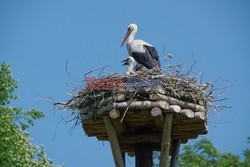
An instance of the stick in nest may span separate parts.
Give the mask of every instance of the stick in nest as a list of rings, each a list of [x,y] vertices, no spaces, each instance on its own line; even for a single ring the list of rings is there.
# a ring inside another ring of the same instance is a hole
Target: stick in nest
[[[122,124],[124,117],[125,119],[125,116],[130,106],[132,101],[133,101],[134,98],[137,93],[137,91],[135,91],[135,92],[130,100],[129,99],[128,106],[125,111],[122,117],[121,122]]]

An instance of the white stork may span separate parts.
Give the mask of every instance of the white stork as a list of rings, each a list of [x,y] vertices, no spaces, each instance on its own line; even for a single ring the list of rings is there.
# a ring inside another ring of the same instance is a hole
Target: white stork
[[[128,66],[127,69],[126,74],[128,75],[133,73],[134,72],[133,67],[134,69],[134,63],[135,61],[133,57],[129,56],[128,58],[122,61],[123,65],[127,65]]]
[[[135,59],[137,63],[141,64],[148,69],[158,68],[160,67],[160,63],[158,53],[156,49],[153,46],[142,40],[137,39],[135,40],[134,38],[137,31],[137,25],[133,24],[129,24],[127,32],[122,42],[121,46],[121,48],[126,41],[127,41],[127,47],[129,55]]]

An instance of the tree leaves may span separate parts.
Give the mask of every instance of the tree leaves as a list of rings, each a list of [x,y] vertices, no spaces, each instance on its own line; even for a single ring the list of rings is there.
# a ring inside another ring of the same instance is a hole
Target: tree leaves
[[[10,70],[10,66],[3,63],[0,67],[0,167],[30,167],[48,167],[53,166],[52,161],[47,158],[45,153],[43,147],[39,146],[33,146],[30,141],[29,134],[26,130],[27,130],[30,125],[33,126],[34,124],[34,120],[39,119],[44,117],[44,114],[38,110],[32,109],[26,112],[24,112],[22,108],[8,106],[12,100],[17,100],[18,96],[13,94],[13,92],[17,87],[17,83],[12,77]]]
[[[245,167],[250,166],[249,156],[250,152],[249,149],[244,150],[245,161],[241,161],[239,156],[230,152],[218,152],[217,150],[209,139],[203,136],[200,140],[195,143],[191,145],[186,145],[183,147],[183,151],[180,157],[179,163],[180,167],[191,167],[195,166],[200,167],[204,166],[209,167],[226,167],[230,166],[235,167]],[[245,153],[248,152],[249,151],[249,153]]]
[[[9,72],[10,66],[3,63],[0,67],[0,105],[4,105],[9,104],[11,99],[15,100],[16,98],[17,100],[17,96],[12,94],[12,93],[17,87],[17,83],[16,81],[12,79],[12,75],[10,71]]]
[[[181,152],[178,163],[180,167],[249,167],[250,165],[250,149],[246,149],[243,151],[244,159],[245,160],[241,160],[239,156],[230,152],[219,152],[208,138],[204,137],[201,137],[201,139],[190,145],[184,145]],[[154,152],[154,165],[156,167],[159,165],[156,163],[158,161],[160,156],[159,152]],[[250,137],[247,138],[247,143],[250,144]]]

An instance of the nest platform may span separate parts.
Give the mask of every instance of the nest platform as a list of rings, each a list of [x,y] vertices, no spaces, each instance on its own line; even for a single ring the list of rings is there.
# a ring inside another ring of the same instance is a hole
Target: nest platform
[[[134,145],[138,143],[152,143],[157,146],[160,146],[165,114],[172,114],[172,131],[171,133],[172,139],[180,139],[182,143],[186,143],[190,139],[198,138],[198,135],[207,133],[207,106],[210,97],[204,92],[208,85],[198,85],[195,79],[184,76],[168,73],[151,72],[150,74],[140,73],[127,76],[112,76],[93,80],[90,84],[88,89],[84,89],[78,92],[71,101],[71,108],[81,111],[82,125],[85,132],[88,136],[95,136],[100,140],[108,140],[108,136],[103,117],[108,115],[114,126],[122,151],[133,151]],[[107,81],[113,83],[113,87],[107,88]],[[154,148],[159,150],[159,147]]]
[[[199,135],[207,133],[207,113],[209,104],[213,98],[208,91],[209,85],[203,84],[198,84],[196,78],[191,78],[186,76],[173,73],[167,73],[152,70],[143,73],[139,72],[131,75],[112,75],[107,77],[95,78],[86,85],[80,90],[75,93],[70,101],[64,105],[80,114],[82,125],[86,135],[95,137],[101,141],[110,141],[113,153],[115,158],[115,149],[122,153],[127,152],[131,155],[136,154],[137,145],[144,144],[150,145],[151,150],[161,150],[161,155],[172,154],[173,146],[173,141],[179,141],[179,143],[185,143],[190,139],[196,139]]]

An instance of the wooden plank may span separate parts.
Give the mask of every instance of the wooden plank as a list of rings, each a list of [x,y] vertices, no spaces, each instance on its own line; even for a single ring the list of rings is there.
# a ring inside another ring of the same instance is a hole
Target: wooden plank
[[[176,139],[174,140],[173,141],[173,150],[171,159],[171,163],[170,167],[178,167],[178,161],[180,149],[181,141],[180,139]]]
[[[105,128],[106,126],[108,136],[110,143],[114,159],[116,167],[124,167],[124,165],[121,153],[120,148],[116,134],[116,133],[111,120],[109,116],[107,115],[103,117],[105,124]]]
[[[161,146],[161,150],[160,163],[160,167],[166,167],[168,162],[169,151],[170,149],[171,133],[172,123],[172,119],[173,115],[171,114],[165,114],[164,121],[163,130]]]
[[[195,134],[206,134],[207,132],[206,126],[204,125],[194,124],[192,125],[184,124],[182,125],[172,125],[171,133],[172,137],[179,136],[192,136]],[[132,135],[132,134],[124,138],[119,135],[118,138],[118,140],[120,136],[124,142],[124,143],[132,141],[136,141],[140,140],[143,141],[143,138],[147,138],[146,141],[153,141],[154,135],[158,136],[156,135],[161,131],[157,130],[157,131],[155,130],[150,132],[151,134],[145,134],[138,135],[140,134]],[[99,129],[93,128],[91,129],[85,129],[85,133],[86,132],[88,136],[102,136],[106,134],[108,132]],[[131,132],[135,132],[138,128],[145,127],[144,125],[140,124],[141,125],[140,127],[137,123],[137,127],[127,127],[129,128]],[[154,126],[154,124],[151,124],[151,126]],[[139,136],[136,136],[137,135]]]
[[[172,128],[175,130],[190,130],[194,131],[198,130],[196,131],[202,130],[206,130],[207,128],[207,126],[205,122],[196,122],[192,123],[185,123],[173,125]]]
[[[174,139],[181,139],[182,143],[186,143],[188,140],[189,139],[194,139],[198,137],[198,134],[192,134],[186,135],[178,134],[180,135],[174,134],[176,135],[171,135],[171,138]],[[97,136],[98,140],[105,141],[109,140],[108,139],[107,135],[106,137],[105,134],[100,134]],[[131,143],[133,142],[124,142],[126,143],[121,143],[121,146],[119,147],[124,147],[122,146],[127,145],[129,144],[134,146],[135,145]],[[153,141],[151,141],[151,143],[156,142],[158,141],[155,140]],[[156,143],[154,143],[158,145],[160,144]],[[141,142],[139,141],[138,141],[139,143]],[[161,142],[160,140],[159,143]],[[95,134],[94,136],[96,136]]]
[[[156,137],[152,136],[153,135],[149,135],[147,136],[146,134],[144,135],[142,134],[137,136],[135,135],[131,135],[127,137],[122,136],[118,136],[118,139],[120,143],[120,145],[127,144],[139,143],[143,143],[147,142],[152,143],[160,143],[161,141],[161,137],[157,139],[158,136],[163,136],[161,135],[157,135],[157,133],[156,132]],[[176,139],[184,139],[182,140],[197,138],[199,134],[206,134],[206,132],[205,131],[195,132],[195,131],[191,133],[190,131],[189,133],[185,131],[180,131],[177,133],[173,133],[171,134],[171,138]],[[103,133],[91,133],[87,135],[90,136],[98,136],[96,137],[100,140],[108,140],[108,137],[104,135],[107,135]],[[143,140],[142,136],[146,137],[149,137],[146,140],[144,137],[145,142]],[[132,139],[129,141],[127,140]]]
[[[163,136],[159,133],[154,133],[150,134],[140,134],[128,135],[118,136],[118,141],[119,139],[120,144],[130,144],[147,143],[160,143],[161,141],[161,136]]]

